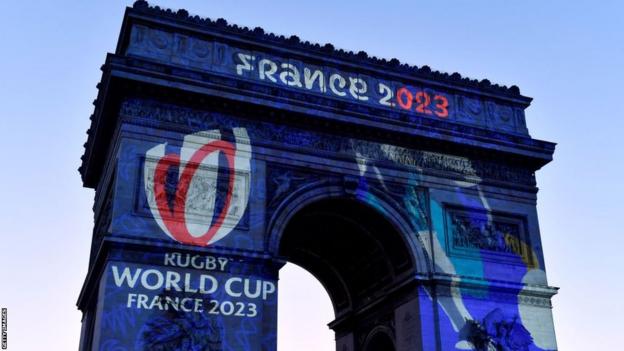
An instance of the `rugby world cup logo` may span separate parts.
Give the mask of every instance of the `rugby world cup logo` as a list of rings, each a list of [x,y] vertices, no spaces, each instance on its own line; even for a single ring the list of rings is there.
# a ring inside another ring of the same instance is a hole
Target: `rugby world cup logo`
[[[185,137],[181,149],[171,152],[166,143],[160,144],[147,151],[144,172],[145,191],[149,208],[160,228],[171,238],[182,243],[203,246],[209,245],[227,236],[241,219],[246,209],[249,196],[249,182],[251,151],[250,141],[245,128],[233,128],[231,133],[222,133],[218,130],[202,131]]]

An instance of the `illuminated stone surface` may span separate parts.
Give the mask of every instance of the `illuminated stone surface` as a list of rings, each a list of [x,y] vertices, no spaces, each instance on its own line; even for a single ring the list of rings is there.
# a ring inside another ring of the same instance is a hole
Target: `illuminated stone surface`
[[[416,67],[334,49],[330,44],[322,46],[232,25],[148,6],[143,0],[126,12],[116,52],[106,59],[80,171],[85,186],[96,189],[95,224],[89,272],[77,306],[84,312],[81,350],[220,350],[243,351],[276,350],[278,274],[286,260],[308,269],[328,290],[336,316],[329,326],[335,331],[337,351],[410,350],[556,350],[550,300],[557,290],[547,284],[536,209],[535,171],[551,161],[555,144],[530,138],[523,113],[532,99],[521,95],[517,87],[509,88]]]

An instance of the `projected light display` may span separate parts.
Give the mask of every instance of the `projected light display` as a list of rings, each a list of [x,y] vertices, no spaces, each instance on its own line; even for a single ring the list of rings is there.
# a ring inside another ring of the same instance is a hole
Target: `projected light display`
[[[263,351],[276,349],[279,268],[289,260],[314,273],[329,292],[337,318],[329,325],[336,333],[336,348],[342,351],[370,351],[383,344],[396,350],[480,350],[535,351],[557,350],[549,301],[557,289],[548,287],[537,219],[535,171],[551,160],[555,145],[530,138],[524,122],[524,110],[531,102],[515,88],[505,88],[355,54],[233,26],[150,7],[140,0],[126,14],[117,51],[107,59],[81,171],[85,186],[96,188],[94,237],[89,274],[78,304],[84,314],[81,350],[200,350]]]
[[[235,144],[221,139],[220,130],[208,131],[186,136],[180,154],[174,153],[165,154],[166,144],[159,145],[146,152],[146,160],[158,160],[154,162],[147,161],[144,168],[146,195],[150,209],[160,228],[172,238],[183,243],[198,245],[207,245],[218,240],[227,235],[240,219],[246,208],[249,194],[244,181],[236,178],[238,174],[249,175],[250,167],[251,150],[247,133],[244,129],[234,129]],[[216,211],[219,177],[219,156],[224,155],[227,174],[225,189],[220,210]],[[224,226],[226,218],[231,222]],[[195,221],[191,219],[194,215]]]

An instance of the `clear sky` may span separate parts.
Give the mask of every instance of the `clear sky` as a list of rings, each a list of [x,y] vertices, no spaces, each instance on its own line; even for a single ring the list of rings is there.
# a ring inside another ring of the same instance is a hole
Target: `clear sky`
[[[188,9],[191,13],[276,32],[355,51],[364,50],[373,55],[407,62],[507,85],[515,84],[535,100],[526,113],[531,136],[558,143],[555,160],[538,173],[540,222],[549,283],[562,289],[553,301],[556,332],[561,351],[621,350],[624,278],[623,182],[624,92],[624,1],[527,0],[523,1],[466,0],[446,1],[258,1],[158,0],[159,6]],[[77,350],[81,316],[74,305],[86,273],[91,234],[93,190],[82,189],[78,169],[100,73],[106,52],[114,51],[124,9],[132,1],[2,1],[0,5],[0,198],[0,305],[9,308],[9,350]],[[312,278],[290,267],[281,280],[280,341],[280,351],[333,351],[332,334],[325,331],[332,314],[327,296]]]

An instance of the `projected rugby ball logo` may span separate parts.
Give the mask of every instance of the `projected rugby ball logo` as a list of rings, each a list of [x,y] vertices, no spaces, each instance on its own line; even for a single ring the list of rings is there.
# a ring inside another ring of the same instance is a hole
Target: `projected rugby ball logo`
[[[234,128],[231,133],[222,133],[218,130],[202,131],[185,137],[181,148],[168,147],[166,143],[155,146],[146,153],[146,160],[144,168],[144,183],[148,206],[159,227],[171,238],[181,243],[203,246],[209,245],[227,236],[241,219],[246,209],[249,196],[248,182],[250,170],[251,147],[246,128]]]

